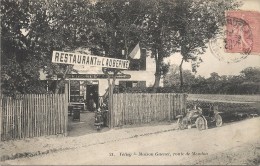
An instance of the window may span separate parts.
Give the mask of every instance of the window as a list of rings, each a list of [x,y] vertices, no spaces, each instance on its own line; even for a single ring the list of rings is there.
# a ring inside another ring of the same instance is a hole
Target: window
[[[41,80],[42,84],[43,82],[44,87],[48,93],[55,93],[57,87],[58,81],[56,80]],[[63,93],[65,92],[65,88],[64,84],[62,84],[59,89],[58,93]]]
[[[119,81],[119,88],[123,89],[121,88],[126,88],[141,87],[146,87],[146,81]]]
[[[73,80],[71,81],[70,82],[70,101],[73,102],[79,102],[84,99],[84,97],[80,92],[80,81]]]
[[[132,82],[132,87],[138,87],[138,82]]]

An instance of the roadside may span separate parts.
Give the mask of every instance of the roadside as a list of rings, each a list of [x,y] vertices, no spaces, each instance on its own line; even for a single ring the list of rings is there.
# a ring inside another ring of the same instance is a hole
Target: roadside
[[[1,155],[1,161],[8,160],[25,157],[29,157],[61,151],[74,149],[78,148],[91,146],[99,144],[105,144],[105,143],[128,139],[140,136],[145,136],[175,130],[178,126],[174,123],[170,123],[166,125],[146,126],[140,127],[133,126],[135,127],[129,127],[112,129],[110,130],[106,128],[105,131],[97,132],[95,131],[90,134],[82,135],[75,137],[75,135],[65,137],[61,135],[44,137],[29,138],[22,140],[13,140],[2,142],[0,143]]]
[[[206,165],[231,165],[229,164],[236,165],[259,165],[260,163],[260,140],[258,140],[258,141],[244,144],[224,151],[223,152],[208,156],[207,158],[203,160],[199,160],[195,162],[189,163],[187,164]]]
[[[88,146],[86,143],[74,149],[59,152],[50,154],[12,160],[7,160],[1,164],[16,164],[26,165],[30,164],[35,165],[57,164],[68,165],[101,165],[105,164],[120,165],[132,164],[145,165],[149,164],[162,165],[199,164],[197,165],[206,164],[208,165],[213,164],[218,165],[222,164],[227,165],[240,164],[255,165],[259,164],[258,156],[260,155],[260,134],[259,130],[260,118],[253,118],[223,126],[222,127],[199,131],[195,128],[183,130],[172,130],[166,131],[164,127],[160,126],[161,130],[156,133],[152,133],[153,127],[147,127],[133,128],[109,131],[110,136],[116,137],[128,133],[135,134],[132,138],[120,139],[116,139],[106,142],[97,144],[94,146]]]

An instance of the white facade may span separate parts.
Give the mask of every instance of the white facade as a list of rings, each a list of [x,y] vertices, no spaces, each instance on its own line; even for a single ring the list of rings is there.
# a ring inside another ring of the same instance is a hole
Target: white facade
[[[95,102],[98,102],[98,98],[99,96],[103,96],[108,88],[108,79],[106,78],[96,78],[92,77],[93,75],[104,76],[104,72],[103,74],[102,69],[103,68],[90,66],[74,65],[74,69],[78,71],[78,73],[73,73],[69,74],[73,76],[73,78],[69,78],[69,76],[67,79],[70,85],[69,88],[69,101],[72,102],[77,102],[84,101],[87,103],[89,102],[90,98],[94,98]],[[115,85],[119,85],[119,81],[124,81],[121,85],[125,83],[125,85],[128,84],[132,85],[132,87],[136,86],[144,86],[149,87],[153,86],[155,79],[155,66],[156,68],[155,60],[149,56],[147,57],[146,58],[146,70],[122,70],[121,73],[124,74],[132,76],[128,79],[117,78],[115,82]],[[40,72],[40,79],[42,80],[46,80],[46,78],[45,74],[41,71]],[[75,84],[75,81],[79,81],[78,84],[77,88],[73,87],[73,81]],[[161,80],[160,86],[164,85],[162,83],[163,79],[161,79]],[[112,83],[112,78],[111,81]]]
[[[119,81],[145,81],[146,83],[146,87],[149,87],[153,85],[154,84],[155,76],[155,60],[149,56],[146,59],[146,70],[133,71],[131,70],[123,70],[122,73],[131,75],[131,78],[129,79],[116,79],[115,84],[118,85],[119,85]],[[78,74],[103,74],[102,69],[98,67],[82,66],[76,66],[75,64],[74,69],[78,70]],[[78,80],[85,81],[83,80],[94,81],[98,81],[99,87],[99,96],[105,95],[104,94],[105,92],[108,87],[108,83],[107,79],[86,79],[76,78],[78,79],[73,78],[73,80]]]

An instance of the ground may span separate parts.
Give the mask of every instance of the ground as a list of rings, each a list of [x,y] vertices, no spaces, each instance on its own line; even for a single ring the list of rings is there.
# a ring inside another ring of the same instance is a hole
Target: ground
[[[199,131],[195,128],[183,130],[176,130],[175,124],[118,129],[105,132],[89,134],[89,135],[59,139],[59,143],[65,147],[70,145],[70,149],[65,149],[52,153],[30,157],[4,161],[2,164],[19,164],[26,165],[30,164],[35,165],[59,164],[64,165],[68,164],[73,166],[74,164],[81,165],[110,164],[124,165],[131,164],[168,164],[172,165],[185,164],[213,164],[218,165],[243,164],[247,164],[251,165],[259,162],[260,150],[260,131],[259,133],[260,118],[253,118],[242,121],[222,126],[222,127]],[[52,144],[47,142],[44,144]]]

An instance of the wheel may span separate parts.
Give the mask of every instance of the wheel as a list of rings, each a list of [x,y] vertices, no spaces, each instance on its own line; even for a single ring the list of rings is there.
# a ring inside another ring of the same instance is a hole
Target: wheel
[[[183,120],[181,120],[178,125],[178,126],[180,130],[184,130],[186,125],[183,123]]]
[[[183,118],[179,118],[178,121],[178,127],[181,131],[182,130],[186,128],[186,126],[185,122]]]
[[[216,127],[218,127],[222,126],[223,121],[222,123],[222,117],[218,114],[216,115],[215,116]]]
[[[205,128],[205,122],[203,118],[202,117],[198,117],[196,120],[195,125],[196,123],[196,128],[199,130],[204,130]]]

